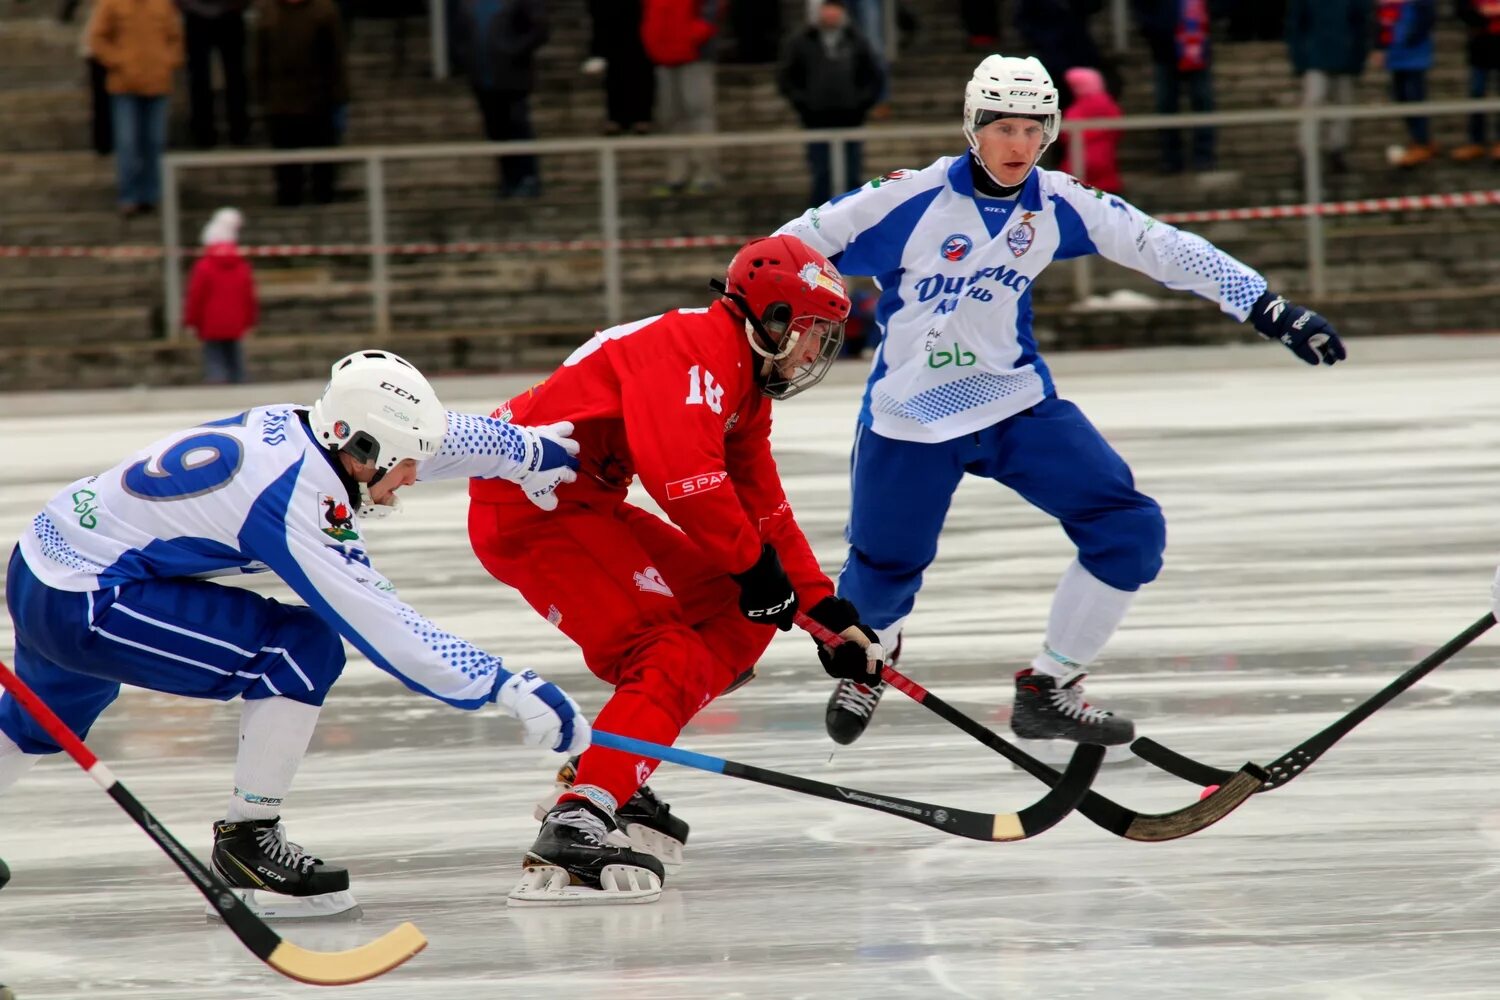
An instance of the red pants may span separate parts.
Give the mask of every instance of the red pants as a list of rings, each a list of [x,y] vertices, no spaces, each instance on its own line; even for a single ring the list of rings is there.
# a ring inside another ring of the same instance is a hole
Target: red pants
[[[528,503],[472,502],[469,517],[470,541],[481,563],[493,576],[518,590],[537,612],[555,624],[580,647],[590,671],[617,689],[594,721],[596,728],[670,746],[694,715],[755,665],[775,634],[774,627],[752,623],[737,611],[738,588],[728,576],[710,569],[701,550],[681,530],[650,513],[626,503],[592,506],[564,503],[553,513],[538,511]],[[576,785],[604,789],[622,806],[649,777],[659,761],[595,747],[582,754]]]

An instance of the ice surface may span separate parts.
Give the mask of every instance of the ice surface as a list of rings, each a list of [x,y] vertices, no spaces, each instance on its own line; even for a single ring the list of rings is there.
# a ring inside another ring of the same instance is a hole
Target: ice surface
[[[652,783],[693,826],[687,864],[655,906],[513,913],[502,904],[536,828],[530,807],[548,787],[553,760],[518,746],[516,728],[494,711],[466,715],[420,698],[359,660],[335,689],[285,815],[293,840],[352,869],[365,923],[283,929],[289,939],[321,950],[350,947],[410,918],[432,941],[406,968],[343,995],[410,1000],[855,997],[1401,1000],[1500,996],[1500,823],[1497,656],[1488,637],[1364,725],[1300,779],[1187,841],[1145,846],[1113,838],[1076,815],[1031,843],[981,845],[855,808],[666,765]],[[1091,680],[1093,697],[1139,719],[1142,732],[1220,766],[1277,757],[1483,613],[1500,540],[1500,342],[1433,338],[1352,346],[1349,364],[1313,372],[1278,348],[1141,352],[1054,359],[1060,388],[1106,432],[1168,514],[1170,544],[1164,576],[1144,593]],[[0,977],[24,1000],[245,1000],[310,994],[262,967],[223,928],[205,924],[198,893],[69,760],[45,762],[0,802],[0,852],[15,872],[0,898]],[[827,682],[804,636],[778,637],[753,684],[705,710],[681,744],[719,756],[967,809],[1015,810],[1039,797],[1043,787],[893,691],[864,740],[835,754],[821,727]],[[961,489],[907,636],[905,669],[947,700],[998,728],[1006,721],[1011,672],[1032,656],[1069,545],[1054,523],[996,485],[972,480]],[[0,400],[0,543],[5,550],[47,496],[163,433],[258,402],[309,398],[317,385]],[[409,601],[457,631],[564,684],[592,711],[606,694],[562,638],[479,567],[466,545],[462,485],[428,484],[407,491],[405,514],[374,527],[371,553]],[[203,856],[229,790],[237,708],[128,691],[96,727],[92,747],[168,826]],[[847,452],[862,373],[846,364],[823,386],[777,409],[776,445],[792,502],[828,569],[841,562]],[[1129,807],[1157,811],[1191,803],[1197,789],[1136,762],[1106,768],[1096,787]],[[448,406],[484,411],[526,379],[441,382]],[[10,651],[9,621],[0,621],[0,657]]]

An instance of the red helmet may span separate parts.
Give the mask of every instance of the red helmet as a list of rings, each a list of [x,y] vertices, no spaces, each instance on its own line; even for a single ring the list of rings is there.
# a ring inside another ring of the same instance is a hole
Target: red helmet
[[[839,271],[822,255],[793,235],[777,235],[752,241],[741,248],[729,264],[722,291],[745,317],[750,346],[766,363],[762,368],[762,393],[774,399],[785,399],[821,381],[839,352],[851,303]]]

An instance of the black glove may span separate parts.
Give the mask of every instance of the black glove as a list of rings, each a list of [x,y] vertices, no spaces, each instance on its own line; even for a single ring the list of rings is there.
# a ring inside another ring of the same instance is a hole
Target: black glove
[[[1265,338],[1279,341],[1289,348],[1298,358],[1311,365],[1325,364],[1331,365],[1346,358],[1346,351],[1338,334],[1325,318],[1313,311],[1293,304],[1267,290],[1251,308],[1250,319],[1256,330]]]
[[[826,672],[832,677],[869,683],[880,680],[883,661],[869,659],[865,648],[855,641],[847,640],[832,648],[814,639],[819,658]],[[851,627],[856,627],[872,644],[879,641],[873,630],[860,623],[857,608],[850,601],[836,597],[826,597],[807,612],[807,616],[830,631],[839,634]]]
[[[741,613],[752,622],[773,625],[783,631],[791,630],[798,606],[796,591],[785,572],[774,548],[766,542],[757,562],[744,572],[730,575],[740,588],[739,605]]]

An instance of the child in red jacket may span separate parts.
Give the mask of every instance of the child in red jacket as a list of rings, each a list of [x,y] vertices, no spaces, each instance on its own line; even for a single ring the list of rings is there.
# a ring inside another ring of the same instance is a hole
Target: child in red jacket
[[[1081,66],[1067,69],[1065,80],[1073,95],[1073,101],[1063,116],[1065,120],[1111,118],[1121,117],[1121,109],[1108,92],[1102,75],[1098,70]],[[1089,129],[1082,133],[1084,151],[1082,180],[1093,187],[1116,194],[1123,194],[1123,184],[1118,171],[1116,148],[1120,137],[1119,131],[1110,129]],[[1059,139],[1062,157],[1059,169],[1072,173],[1075,169],[1071,146],[1075,133],[1064,132]]]
[[[240,212],[233,208],[220,208],[213,216],[202,232],[203,254],[193,268],[184,309],[184,326],[203,342],[204,381],[209,384],[240,383],[246,381],[242,340],[252,332],[258,321],[258,306],[254,282],[249,264],[239,253],[237,244],[243,220]]]

